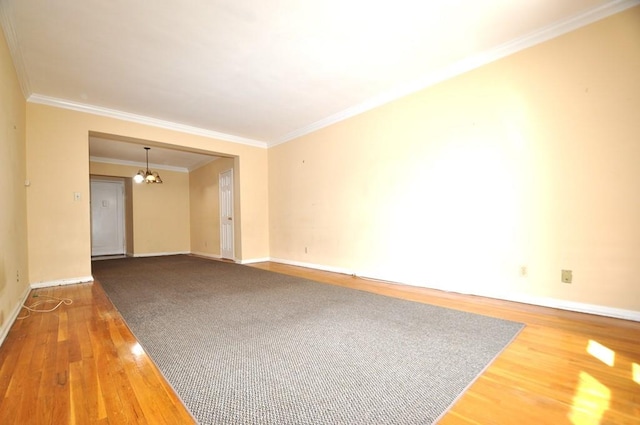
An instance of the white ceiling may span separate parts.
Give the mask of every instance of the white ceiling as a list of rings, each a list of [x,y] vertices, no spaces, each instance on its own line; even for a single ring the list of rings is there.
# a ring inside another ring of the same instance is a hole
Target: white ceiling
[[[177,2],[173,0],[0,0],[0,17],[25,95],[29,100],[167,126],[264,147],[276,144],[352,115],[634,5],[639,4],[639,0],[315,0],[193,0]]]

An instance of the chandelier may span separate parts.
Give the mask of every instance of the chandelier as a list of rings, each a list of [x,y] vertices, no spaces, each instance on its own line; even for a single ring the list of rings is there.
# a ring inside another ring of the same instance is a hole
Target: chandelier
[[[141,183],[143,182],[148,184],[151,183],[163,183],[163,182],[158,173],[150,171],[149,168],[148,154],[151,147],[143,147],[146,151],[146,171],[140,169],[137,174],[133,178],[136,183]]]

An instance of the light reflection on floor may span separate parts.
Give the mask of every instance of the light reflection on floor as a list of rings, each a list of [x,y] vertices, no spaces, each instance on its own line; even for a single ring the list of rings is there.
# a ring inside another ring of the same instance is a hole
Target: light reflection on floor
[[[587,352],[599,360],[611,367],[613,367],[615,362],[615,352],[607,347],[593,340],[589,340],[587,347]]]
[[[144,350],[139,343],[137,343],[132,347],[131,351],[135,356],[139,356],[144,354],[145,353]]]
[[[571,412],[569,414],[569,418],[574,425],[599,425],[604,413],[608,410],[610,403],[611,391],[604,385],[595,378],[582,370],[580,373],[578,385],[573,401]]]

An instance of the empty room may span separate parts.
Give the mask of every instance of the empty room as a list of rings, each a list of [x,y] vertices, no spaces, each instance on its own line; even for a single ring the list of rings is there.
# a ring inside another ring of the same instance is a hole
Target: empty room
[[[640,0],[334,1],[221,1],[167,2],[0,0],[0,424],[39,424],[638,424],[640,409]]]

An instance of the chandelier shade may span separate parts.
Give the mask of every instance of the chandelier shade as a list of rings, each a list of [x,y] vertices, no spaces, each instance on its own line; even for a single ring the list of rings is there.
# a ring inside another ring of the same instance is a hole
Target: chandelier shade
[[[156,183],[161,184],[163,182],[160,176],[157,172],[151,171],[149,169],[149,165],[148,158],[150,147],[144,147],[146,154],[146,170],[140,169],[137,174],[132,179],[137,183]]]

